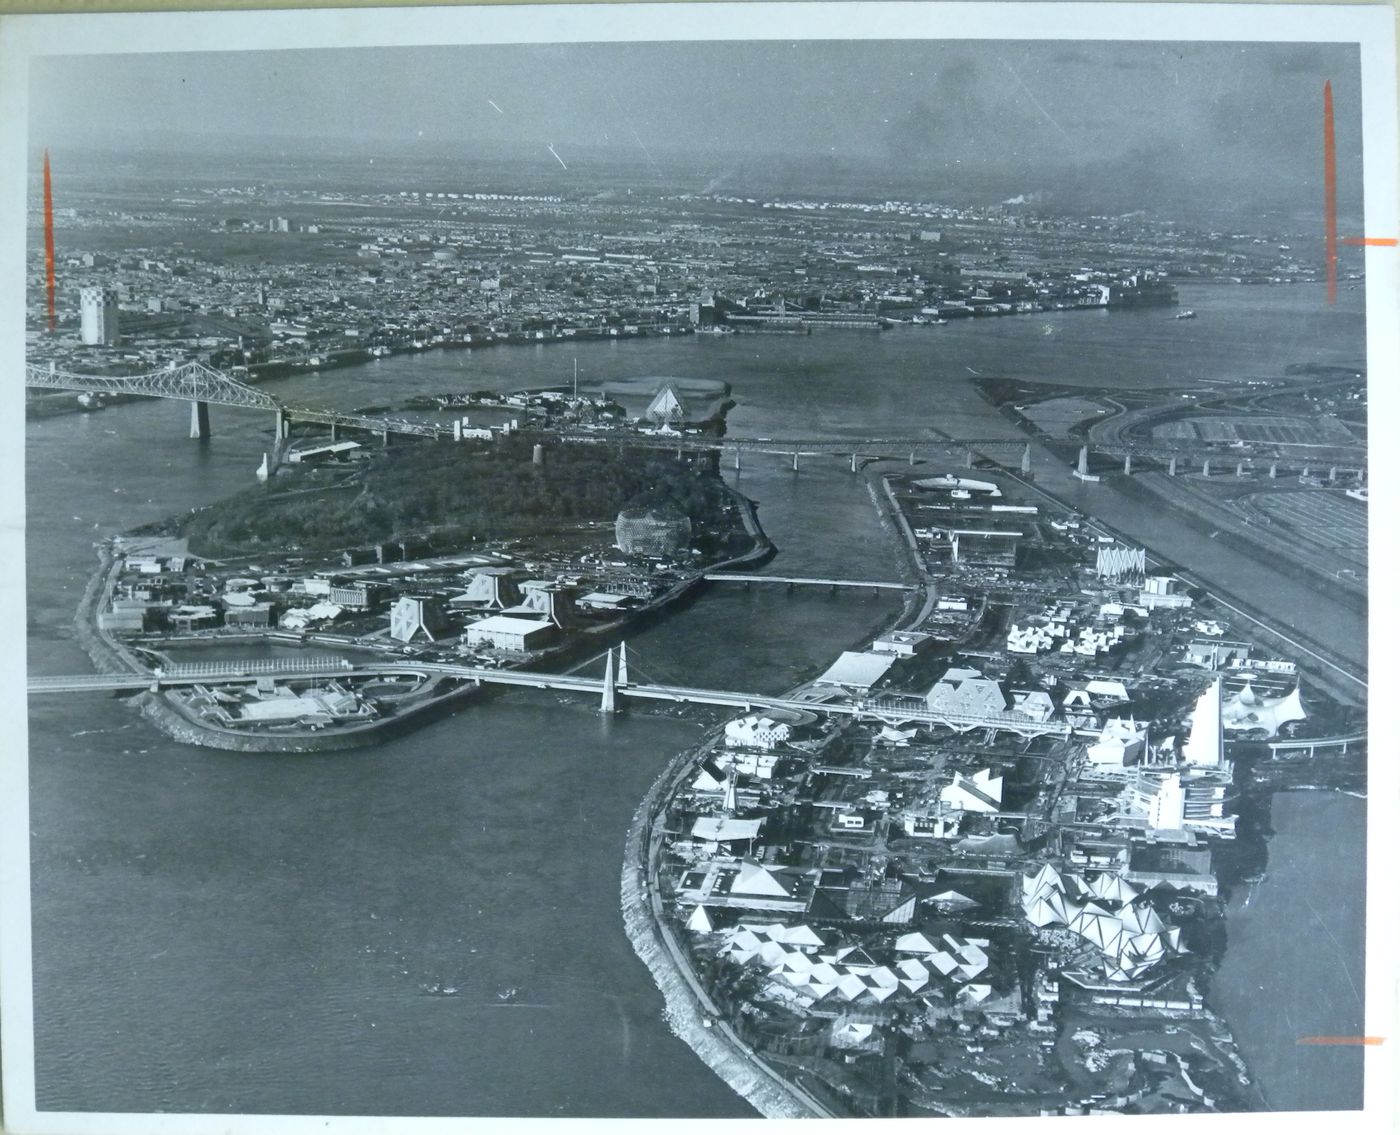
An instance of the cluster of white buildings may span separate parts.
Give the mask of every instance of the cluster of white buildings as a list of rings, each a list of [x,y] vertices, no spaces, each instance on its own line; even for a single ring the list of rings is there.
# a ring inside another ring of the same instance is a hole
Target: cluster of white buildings
[[[1091,658],[1108,652],[1124,643],[1130,636],[1129,628],[1122,620],[1124,615],[1133,608],[1114,603],[1102,604],[1098,618],[1086,623],[1077,619],[1073,603],[1058,603],[1046,607],[1038,616],[1034,616],[1024,625],[1013,623],[1007,633],[1006,648],[1010,654],[1033,655],[1053,652],[1078,655]],[[1138,608],[1138,613],[1146,617],[1146,610]]]
[[[940,979],[957,1004],[971,1006],[984,1001],[994,992],[990,984],[975,981],[989,968],[991,943],[988,939],[962,938],[946,933],[932,939],[918,932],[901,935],[889,951],[868,949],[860,944],[834,945],[835,934],[802,924],[744,922],[718,931],[706,907],[697,906],[685,924],[693,934],[718,937],[718,953],[742,965],[755,961],[763,967],[768,979],[764,997],[808,1011],[824,1001],[839,1011],[883,1004],[893,998],[920,994]]]
[[[1112,874],[1098,875],[1091,882],[1072,874],[1062,874],[1049,864],[1044,864],[1032,875],[1022,876],[1022,910],[1027,920],[1039,930],[1066,929],[1100,953],[1104,972],[1110,981],[1127,983],[1138,979],[1160,962],[1184,952],[1178,927],[1168,925],[1130,882]]]

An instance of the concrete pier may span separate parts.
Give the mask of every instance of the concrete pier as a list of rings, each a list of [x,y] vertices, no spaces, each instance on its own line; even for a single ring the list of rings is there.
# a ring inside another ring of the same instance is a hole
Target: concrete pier
[[[203,401],[191,401],[191,411],[190,438],[203,440],[210,437],[210,424],[208,403]]]

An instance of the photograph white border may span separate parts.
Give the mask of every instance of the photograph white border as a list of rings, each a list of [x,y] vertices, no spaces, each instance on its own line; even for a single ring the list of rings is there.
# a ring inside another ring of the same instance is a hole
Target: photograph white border
[[[23,374],[30,60],[40,56],[513,43],[759,40],[1114,40],[1356,43],[1361,56],[1366,237],[1400,237],[1396,139],[1395,15],[1390,5],[1233,5],[1122,3],[716,3],[451,7],[0,16],[0,265],[0,373]],[[0,429],[5,491],[0,500],[0,632],[9,662],[0,689],[0,719],[9,722],[12,744],[0,759],[0,1037],[4,1129],[34,1135],[98,1132],[172,1133],[458,1131],[461,1119],[40,1112],[35,1107],[30,909],[27,716],[24,677],[26,619],[24,585],[24,420],[22,384],[12,376]],[[1369,772],[1366,1032],[1387,1039],[1365,1050],[1365,1112],[1191,1115],[1199,1130],[1276,1131],[1280,1123],[1345,1124],[1350,1131],[1394,1130],[1400,1088],[1397,965],[1396,867],[1400,771],[1388,740],[1373,745]],[[1397,447],[1383,444],[1400,420],[1400,248],[1368,247],[1365,255],[1370,434],[1384,441],[1370,450],[1372,578],[1369,673],[1379,691],[1399,689],[1400,663],[1394,652],[1396,602],[1384,582],[1397,547],[1387,509],[1397,498]],[[1174,1117],[1132,1117],[1133,1129],[1178,1123]],[[1031,1120],[971,1120],[980,1132]],[[618,1121],[572,1120],[570,1124],[613,1130]],[[713,1126],[714,1121],[670,1120],[682,1129]],[[492,1129],[536,1121],[489,1119]]]

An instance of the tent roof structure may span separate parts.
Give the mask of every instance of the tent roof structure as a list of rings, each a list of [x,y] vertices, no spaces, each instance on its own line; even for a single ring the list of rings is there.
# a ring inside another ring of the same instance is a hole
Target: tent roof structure
[[[1223,728],[1228,731],[1263,729],[1270,736],[1276,736],[1282,725],[1306,719],[1308,715],[1302,706],[1300,688],[1296,686],[1287,694],[1278,698],[1266,698],[1257,694],[1247,681],[1244,688],[1227,699],[1222,706]]]
[[[741,819],[719,816],[701,816],[696,819],[692,828],[692,837],[712,842],[727,842],[739,840],[751,840],[756,838],[765,821],[764,817],[753,819]]]
[[[686,925],[687,929],[695,932],[704,934],[713,933],[715,928],[709,913],[703,905],[697,905],[687,920]]]
[[[757,862],[750,860],[745,860],[730,887],[730,894],[770,896],[775,897],[791,897],[791,892],[774,874]]]

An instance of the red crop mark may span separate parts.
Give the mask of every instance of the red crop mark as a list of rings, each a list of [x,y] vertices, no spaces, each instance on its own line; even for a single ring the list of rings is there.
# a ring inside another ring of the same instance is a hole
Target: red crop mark
[[[1338,237],[1337,232],[1337,181],[1335,132],[1332,87],[1329,79],[1324,85],[1324,111],[1323,134],[1327,291],[1327,302],[1335,305],[1337,294]]]
[[[1378,1046],[1384,1043],[1386,1038],[1381,1036],[1315,1036],[1298,1038],[1297,1044],[1324,1045],[1349,1045]]]
[[[48,330],[52,333],[56,330],[56,276],[52,184],[49,153],[45,149],[43,163],[44,219],[45,263],[47,302]]]
[[[1377,247],[1395,247],[1400,244],[1400,239],[1395,238],[1369,237],[1347,237],[1341,239],[1341,244],[1360,247],[1370,246]]]

